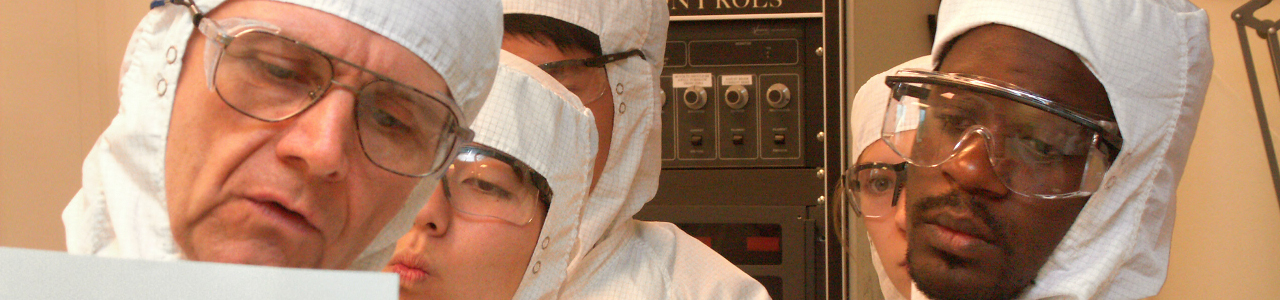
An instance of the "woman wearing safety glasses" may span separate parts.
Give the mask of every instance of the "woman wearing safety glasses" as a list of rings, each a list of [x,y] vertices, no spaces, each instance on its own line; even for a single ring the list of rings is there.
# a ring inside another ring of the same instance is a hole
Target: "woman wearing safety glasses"
[[[519,281],[533,251],[550,203],[552,193],[544,177],[510,155],[489,147],[474,143],[463,148],[422,211],[418,215],[410,232],[401,238],[391,263],[383,270],[400,274],[403,299],[435,299],[439,297],[419,297],[446,290],[434,291],[437,282],[452,282],[449,286],[474,286],[474,289],[463,289],[449,298],[480,299],[471,294],[466,297],[451,297],[475,293],[512,294]],[[433,246],[435,242],[474,246],[451,249]],[[454,257],[434,262],[427,258],[431,254]]]
[[[905,183],[906,162],[881,140],[884,115],[890,92],[884,81],[885,77],[903,68],[928,68],[931,62],[930,57],[924,56],[907,62],[870,78],[859,90],[850,104],[850,151],[852,161],[842,175],[840,188],[843,202],[852,216],[859,216],[865,224],[871,247],[871,259],[885,300],[908,299],[903,295],[910,295],[910,279],[906,265],[906,222],[902,189]],[[893,132],[905,135],[914,135],[915,123],[905,123],[893,128]],[[909,142],[901,146],[909,152]],[[854,228],[851,224],[845,227],[852,233]],[[851,283],[849,287],[855,290],[859,285]],[[850,290],[850,294],[860,294],[860,291]]]
[[[464,145],[446,169],[439,185],[434,191],[417,190],[412,197],[429,197],[425,206],[417,213],[410,231],[399,239],[393,258],[383,270],[400,274],[401,299],[513,299],[521,285],[542,282],[537,276],[563,269],[564,262],[543,258],[551,256],[563,257],[573,244],[571,239],[552,238],[565,235],[566,228],[544,225],[545,219],[576,220],[574,214],[585,199],[590,183],[596,146],[595,125],[590,113],[572,93],[529,62],[504,51],[493,90],[472,126],[475,133],[474,143]]]

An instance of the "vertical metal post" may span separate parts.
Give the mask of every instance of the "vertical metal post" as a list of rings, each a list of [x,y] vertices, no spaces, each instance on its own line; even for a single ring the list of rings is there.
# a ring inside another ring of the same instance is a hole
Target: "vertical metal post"
[[[1256,29],[1260,37],[1268,39],[1268,46],[1274,71],[1277,77],[1277,86],[1280,87],[1280,39],[1277,39],[1277,25],[1274,21],[1257,19],[1253,14],[1260,8],[1270,3],[1270,0],[1253,0],[1243,5],[1232,13],[1232,19],[1237,23],[1237,29],[1251,91],[1256,109],[1263,140],[1265,152],[1269,163],[1274,189],[1280,203],[1280,165],[1277,161],[1275,148],[1262,97],[1247,33],[1248,29]]]

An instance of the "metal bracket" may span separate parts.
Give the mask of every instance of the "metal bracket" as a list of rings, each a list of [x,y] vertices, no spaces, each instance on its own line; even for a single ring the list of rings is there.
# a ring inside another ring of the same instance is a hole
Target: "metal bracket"
[[[1273,183],[1278,201],[1280,201],[1280,165],[1277,161],[1276,152],[1261,93],[1254,61],[1249,42],[1248,29],[1254,29],[1259,37],[1266,40],[1268,47],[1273,69],[1277,79],[1277,86],[1280,87],[1280,37],[1276,36],[1280,28],[1280,23],[1273,20],[1263,20],[1256,17],[1254,13],[1271,2],[1271,0],[1254,0],[1246,3],[1232,12],[1232,18],[1235,22],[1237,29],[1251,90],[1256,108],[1266,154],[1268,159]]]

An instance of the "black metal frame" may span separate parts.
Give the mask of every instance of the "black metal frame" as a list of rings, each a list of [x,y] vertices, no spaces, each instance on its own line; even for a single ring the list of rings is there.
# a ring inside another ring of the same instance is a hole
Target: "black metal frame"
[[[1280,22],[1273,20],[1264,20],[1257,18],[1254,14],[1257,10],[1269,4],[1272,0],[1251,0],[1232,12],[1232,18],[1236,24],[1246,69],[1260,127],[1265,150],[1267,157],[1277,198],[1280,202],[1280,164],[1277,157],[1273,140],[1257,76],[1257,71],[1251,51],[1247,29],[1254,29],[1259,38],[1266,39],[1273,69],[1276,75],[1278,88],[1280,85],[1280,38],[1277,34],[1280,30]]]

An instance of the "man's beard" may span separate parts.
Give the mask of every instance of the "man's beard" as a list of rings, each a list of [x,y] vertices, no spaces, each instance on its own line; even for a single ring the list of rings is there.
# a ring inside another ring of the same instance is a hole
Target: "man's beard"
[[[942,281],[956,279],[928,280],[930,274],[916,263],[914,257],[929,246],[911,242],[913,238],[909,233],[907,258],[909,274],[919,289],[932,299],[936,300],[995,299],[1013,299],[1034,282],[1034,278],[1013,278],[1012,263],[1006,260],[991,286],[974,286],[967,282],[958,282],[947,283]],[[986,204],[972,196],[955,190],[947,194],[925,197],[911,202],[907,210],[911,229],[928,222],[921,217],[926,212],[933,210],[951,210],[967,212],[990,228],[993,240],[989,242],[1002,250],[1004,257],[1014,259],[1012,248],[1009,244],[1008,234],[1004,229],[1010,226],[991,214]],[[970,262],[941,251],[937,251],[939,258],[945,262],[946,268],[940,272],[947,272],[951,269],[976,267]]]

